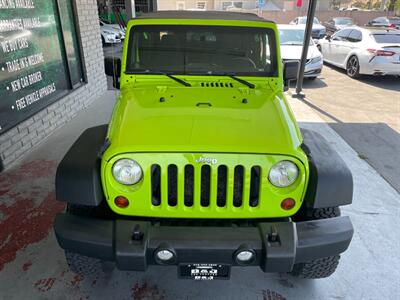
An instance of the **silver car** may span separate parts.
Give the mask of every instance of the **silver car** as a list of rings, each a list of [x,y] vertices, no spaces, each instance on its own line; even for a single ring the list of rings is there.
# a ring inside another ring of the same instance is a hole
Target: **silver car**
[[[314,16],[311,35],[313,39],[319,39],[323,38],[326,34],[326,27],[321,24],[319,20],[315,17]],[[289,24],[292,25],[297,25],[305,29],[307,18],[306,16],[301,16],[303,17],[298,17],[292,20]]]
[[[327,37],[319,41],[318,47],[323,55],[324,62],[326,62],[346,70],[348,75],[353,78],[360,76],[360,74],[377,75],[400,75],[400,30],[378,28],[358,27],[352,27],[343,29],[337,32],[331,37]]]

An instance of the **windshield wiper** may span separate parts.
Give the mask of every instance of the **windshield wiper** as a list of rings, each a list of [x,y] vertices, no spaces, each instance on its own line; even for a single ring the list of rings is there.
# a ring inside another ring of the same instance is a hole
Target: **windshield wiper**
[[[243,79],[237,77],[233,74],[226,73],[224,74],[220,74],[223,76],[227,76],[235,80],[244,85],[245,85],[251,89],[254,89],[255,87],[255,85]]]
[[[126,74],[147,74],[162,75],[166,76],[179,83],[187,87],[191,87],[191,84],[177,77],[176,77],[169,73],[160,71],[144,70],[139,70],[137,71],[127,71]]]

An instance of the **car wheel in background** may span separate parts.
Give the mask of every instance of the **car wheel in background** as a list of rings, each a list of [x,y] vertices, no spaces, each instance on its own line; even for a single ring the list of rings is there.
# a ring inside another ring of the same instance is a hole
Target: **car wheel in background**
[[[102,44],[103,46],[107,44],[106,43],[105,40],[103,36],[101,36]]]
[[[346,66],[346,71],[348,76],[352,78],[357,78],[360,76],[359,71],[359,61],[357,57],[358,56],[352,55],[348,60]]]

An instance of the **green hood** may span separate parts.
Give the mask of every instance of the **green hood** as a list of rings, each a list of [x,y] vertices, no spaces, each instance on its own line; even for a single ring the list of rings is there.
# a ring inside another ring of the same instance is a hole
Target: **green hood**
[[[252,90],[237,84],[233,87],[207,87],[195,86],[191,87],[177,86],[132,86],[128,85],[123,88],[113,114],[108,137],[111,144],[105,155],[109,158],[117,154],[131,152],[210,152],[233,153],[260,153],[283,154],[297,156],[301,142],[301,137],[292,113],[281,92],[272,90],[267,83]]]

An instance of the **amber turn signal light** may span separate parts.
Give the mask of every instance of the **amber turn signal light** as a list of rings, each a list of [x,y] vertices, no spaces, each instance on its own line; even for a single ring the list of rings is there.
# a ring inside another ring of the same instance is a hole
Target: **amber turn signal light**
[[[115,204],[120,208],[126,208],[129,204],[129,202],[127,198],[123,196],[117,196],[114,201]]]
[[[286,198],[288,199],[284,199],[281,203],[281,208],[285,210],[289,210],[293,208],[295,205],[295,200],[291,198]]]

